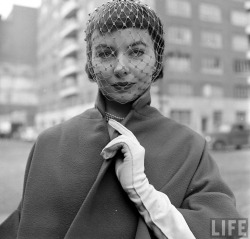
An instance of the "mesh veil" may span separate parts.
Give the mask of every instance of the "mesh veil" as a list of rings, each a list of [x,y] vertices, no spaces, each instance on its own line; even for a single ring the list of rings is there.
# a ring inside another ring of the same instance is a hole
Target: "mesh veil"
[[[87,24],[86,34],[87,50],[87,61],[86,70],[90,79],[97,82],[98,86],[102,93],[107,99],[116,101],[120,103],[127,103],[137,98],[150,87],[150,84],[162,76],[163,68],[164,36],[162,23],[159,18],[150,7],[138,1],[128,0],[114,0],[103,4],[99,7],[91,14]]]

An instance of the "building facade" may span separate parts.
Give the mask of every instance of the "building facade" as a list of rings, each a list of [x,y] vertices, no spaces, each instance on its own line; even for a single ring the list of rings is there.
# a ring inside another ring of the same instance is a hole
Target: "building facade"
[[[163,22],[165,30],[166,47],[164,59],[164,77],[152,87],[153,104],[165,115],[187,125],[200,133],[204,133],[218,128],[224,124],[231,124],[237,122],[243,122],[250,123],[250,88],[248,80],[249,64],[246,58],[248,43],[245,29],[247,22],[247,15],[244,9],[244,0],[144,0],[149,6],[156,10]],[[89,81],[84,69],[86,62],[85,35],[84,30],[89,13],[104,2],[100,0],[87,1],[83,0],[43,0],[39,15],[38,55],[39,97],[40,103],[37,119],[37,126],[41,130],[63,121],[93,106],[97,91],[97,85]]]
[[[245,33],[245,29],[247,22],[247,16],[244,9],[244,0],[167,0],[165,1],[155,1],[157,11],[161,16],[164,23],[166,36],[165,71],[165,76],[162,82],[162,102],[164,114],[178,121],[187,125],[201,133],[205,133],[216,129],[225,124],[230,124],[239,122],[246,123],[250,123],[250,103],[249,99],[250,95],[249,74],[249,62],[246,58],[246,53],[248,46],[247,37]]]
[[[6,123],[10,124],[14,131],[21,126],[29,126],[34,125],[34,120],[38,101],[36,93],[37,82],[36,81],[36,52],[37,44],[36,46],[37,26],[37,9],[19,6],[14,6],[10,14],[6,20],[0,20],[0,125]]]
[[[38,129],[42,130],[53,125],[61,122],[73,116],[82,112],[87,108],[93,105],[95,95],[97,90],[95,84],[89,82],[84,70],[86,62],[84,26],[86,25],[88,14],[96,6],[92,2],[72,0],[68,1],[56,0],[51,1],[43,1],[40,11],[38,26],[39,30],[38,37],[38,60],[39,90],[39,97],[40,101],[38,113],[36,117]]]

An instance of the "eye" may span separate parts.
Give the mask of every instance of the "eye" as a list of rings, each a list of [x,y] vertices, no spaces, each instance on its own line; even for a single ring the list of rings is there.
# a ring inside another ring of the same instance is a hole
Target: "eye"
[[[105,50],[103,50],[96,53],[97,57],[99,57],[103,59],[108,59],[106,58],[114,57],[115,56],[115,52],[111,50],[107,49]]]
[[[130,53],[128,54],[134,57],[140,57],[141,56],[146,52],[142,49],[131,49]]]

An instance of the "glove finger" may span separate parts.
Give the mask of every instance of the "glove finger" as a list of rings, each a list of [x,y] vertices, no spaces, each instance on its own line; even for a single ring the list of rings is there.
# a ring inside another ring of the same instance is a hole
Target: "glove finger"
[[[102,150],[101,155],[104,159],[112,158],[120,148],[123,148],[126,144],[127,148],[129,143],[129,138],[127,136],[121,135],[114,139],[106,145],[104,149]]]
[[[111,126],[116,130],[122,135],[125,135],[134,139],[137,141],[137,139],[133,133],[124,126],[118,122],[112,119],[111,118],[108,122],[110,126]]]

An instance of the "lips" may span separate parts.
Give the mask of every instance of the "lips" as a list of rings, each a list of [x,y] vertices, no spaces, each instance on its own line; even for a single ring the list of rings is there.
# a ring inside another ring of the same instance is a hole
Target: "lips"
[[[123,87],[135,84],[136,83],[128,82],[118,82],[113,84],[111,85],[116,87],[117,86]]]
[[[131,88],[135,83],[129,82],[118,82],[111,85],[117,90],[121,91],[125,91]]]

